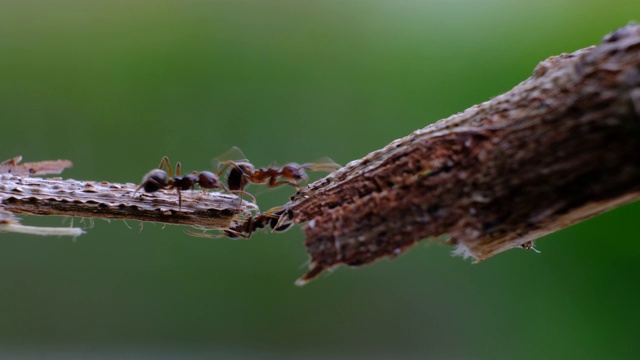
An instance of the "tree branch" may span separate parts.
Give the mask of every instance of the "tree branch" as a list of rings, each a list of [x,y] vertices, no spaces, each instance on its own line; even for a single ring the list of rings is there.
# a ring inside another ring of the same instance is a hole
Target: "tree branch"
[[[504,94],[412,133],[312,184],[295,195],[287,206],[289,220],[305,224],[306,246],[311,258],[309,272],[297,282],[303,284],[325,270],[340,264],[359,266],[381,258],[397,256],[423,238],[446,238],[445,242],[456,245],[458,254],[472,257],[478,261],[514,247],[531,248],[534,239],[613,208],[640,199],[640,25],[630,25],[606,36],[601,45],[549,58],[536,67],[531,77]]]
[[[57,178],[48,179],[16,176],[8,174],[0,174],[0,208],[10,212],[37,215],[77,216],[87,218],[122,219],[189,225],[202,228],[224,230],[232,228],[249,217],[259,208],[254,204],[240,200],[237,196],[215,192],[183,191],[181,209],[178,203],[178,197],[174,191],[161,191],[149,194],[139,192],[134,198],[134,192],[138,186],[134,184],[120,184],[104,182],[78,181],[72,179],[64,180]]]

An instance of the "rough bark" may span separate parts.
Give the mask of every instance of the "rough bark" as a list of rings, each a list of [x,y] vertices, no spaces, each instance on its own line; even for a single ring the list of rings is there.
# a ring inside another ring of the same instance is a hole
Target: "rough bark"
[[[297,223],[305,223],[306,246],[311,258],[309,272],[297,282],[302,284],[329,268],[341,264],[360,266],[380,258],[397,256],[423,238],[445,238],[446,242],[456,245],[459,253],[479,261],[513,247],[530,247],[532,240],[640,197],[640,26],[630,25],[606,36],[600,45],[549,58],[536,67],[531,77],[504,94],[410,134],[314,183],[297,193],[287,206],[289,219]]]
[[[181,208],[178,203],[178,197],[175,191],[160,191],[150,194],[139,192],[133,196],[138,185],[88,181],[79,181],[71,179],[26,177],[0,173],[0,208],[14,213],[41,215],[74,216],[88,218],[121,219],[189,225],[202,228],[223,230],[232,228],[259,209],[254,204],[239,200],[238,196],[216,192],[183,191]]]

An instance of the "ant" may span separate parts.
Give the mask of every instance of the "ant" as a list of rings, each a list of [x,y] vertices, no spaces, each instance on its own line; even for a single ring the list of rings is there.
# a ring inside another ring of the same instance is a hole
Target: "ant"
[[[534,241],[528,241],[520,245],[520,247],[526,250],[532,250],[537,253],[541,253],[541,251],[537,250],[535,247]]]
[[[250,183],[259,184],[265,184],[271,188],[286,184],[290,185],[299,190],[301,187],[299,183],[308,180],[305,170],[333,172],[341,167],[330,160],[323,163],[306,163],[301,165],[296,163],[289,163],[281,167],[273,166],[262,168],[257,168],[246,159],[232,161],[221,161],[222,169],[218,172],[218,176],[222,175],[230,166],[231,168],[227,177],[227,186],[231,192],[243,192],[244,188]],[[234,147],[229,151],[234,151],[242,153],[239,149]]]
[[[143,177],[142,184],[134,191],[133,198],[141,188],[148,193],[156,192],[162,189],[176,189],[179,199],[179,208],[181,211],[181,191],[194,189],[196,184],[200,186],[205,192],[205,189],[222,189],[227,190],[221,182],[216,174],[208,171],[197,172],[195,171],[180,177],[181,163],[177,162],[175,166],[176,171],[175,176],[173,176],[170,162],[167,156],[163,156],[158,169],[151,170]],[[167,171],[162,170],[165,166]]]
[[[222,231],[224,235],[230,238],[242,238],[249,239],[254,232],[267,226],[271,227],[272,231],[277,232],[285,232],[293,223],[289,221],[281,224],[282,217],[285,212],[285,207],[275,207],[257,215],[249,218],[232,228]],[[197,237],[212,238],[219,238],[223,235],[215,235],[195,233],[187,230],[187,234]]]

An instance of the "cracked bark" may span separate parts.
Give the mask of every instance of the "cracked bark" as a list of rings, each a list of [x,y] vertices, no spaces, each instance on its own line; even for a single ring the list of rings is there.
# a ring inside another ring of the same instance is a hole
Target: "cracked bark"
[[[536,67],[531,77],[504,94],[410,134],[314,183],[297,193],[287,206],[289,219],[303,224],[310,259],[310,271],[297,282],[303,284],[325,270],[341,264],[359,266],[381,258],[396,256],[422,239],[446,237],[446,242],[457,246],[457,253],[479,261],[514,247],[527,247],[537,238],[631,201],[640,198],[640,25],[630,25],[606,36],[600,45],[549,58]]]

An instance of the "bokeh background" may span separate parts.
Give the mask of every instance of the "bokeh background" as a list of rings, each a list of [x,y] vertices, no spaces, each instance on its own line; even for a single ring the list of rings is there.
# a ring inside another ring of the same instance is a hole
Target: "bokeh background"
[[[76,165],[63,175],[77,179],[135,183],[166,154],[189,170],[210,170],[212,158],[238,145],[255,164],[306,162],[326,155],[343,164],[428,124],[506,91],[529,76],[537,63],[546,57],[596,44],[608,32],[640,18],[640,1],[505,1],[0,1],[0,159],[22,154],[26,161],[66,158]],[[258,234],[248,241],[215,240],[187,237],[181,227],[114,221],[72,221],[89,232],[76,239],[0,234],[0,357],[45,358],[389,358],[479,359],[602,358],[633,358],[639,354],[640,246],[637,222],[640,204],[632,204],[538,240],[539,254],[514,249],[476,265],[450,256],[451,247],[423,242],[398,259],[356,269],[342,268],[299,289],[292,283],[303,271],[307,259],[299,227],[284,234]],[[263,209],[283,203],[293,190],[284,188],[257,195]],[[69,226],[73,219],[25,217],[25,224]]]

